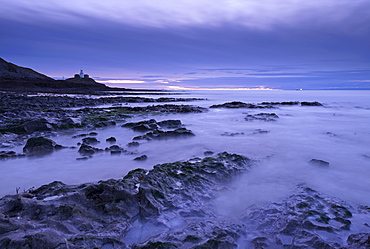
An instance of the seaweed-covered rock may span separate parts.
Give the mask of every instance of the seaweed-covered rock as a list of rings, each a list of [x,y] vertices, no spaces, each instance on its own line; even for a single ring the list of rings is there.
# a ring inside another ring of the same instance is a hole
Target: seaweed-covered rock
[[[39,119],[35,119],[24,123],[23,126],[25,131],[30,134],[36,131],[48,131],[54,128],[51,121],[45,118],[41,118]]]
[[[303,101],[305,102],[301,102],[301,106],[322,106],[324,105],[316,101],[312,102]]]
[[[182,124],[180,120],[166,120],[158,122],[154,119],[149,119],[151,120],[146,120],[138,122],[133,122],[127,123],[122,125],[122,127],[130,128],[136,131],[153,131],[161,129],[159,128],[173,129],[182,128]]]
[[[69,117],[68,117],[61,119],[59,122],[58,127],[62,129],[65,129],[78,128],[83,126],[81,118]]]
[[[245,120],[248,121],[252,121],[256,120],[269,122],[273,121],[272,122],[276,121],[279,117],[277,114],[273,113],[260,113],[256,114],[253,114],[255,115],[250,114],[245,117]]]
[[[238,101],[235,101],[231,102],[227,102],[222,104],[214,105],[210,106],[210,108],[246,108],[257,109],[270,108],[274,108],[273,106],[265,105],[259,105],[248,103],[246,103]]]
[[[128,143],[127,146],[130,147],[136,147],[140,145],[140,143],[136,141],[135,141]]]
[[[117,145],[113,145],[105,149],[105,151],[109,151],[111,155],[119,155],[126,151],[125,149]]]
[[[248,229],[261,232],[268,239],[270,247],[275,247],[279,245],[291,248],[297,247],[304,248],[340,248],[342,241],[340,238],[350,230],[352,213],[356,210],[348,204],[337,199],[323,196],[312,189],[305,186],[299,186],[294,192],[294,194],[288,197],[281,202],[256,205],[248,208],[241,219],[248,224]],[[336,239],[325,240],[322,234],[327,234]]]
[[[17,153],[14,151],[0,151],[0,159],[7,159],[11,158],[24,157],[25,155],[26,154],[21,154]]]
[[[53,140],[43,137],[35,137],[27,140],[27,142],[23,149],[23,151],[26,155],[30,156],[37,155],[43,155],[51,153],[56,149],[57,145]]]
[[[87,144],[83,143],[80,147],[78,151],[81,155],[86,156],[90,156],[96,153],[97,152],[99,152],[103,150],[98,148],[97,148]]]
[[[347,241],[349,246],[348,248],[354,249],[359,248],[370,248],[370,233],[361,233],[357,234],[353,234],[348,237]]]
[[[243,156],[224,152],[215,156],[201,159],[155,165],[152,170],[136,169],[129,172],[123,179],[109,180],[75,186],[67,185],[57,181],[16,195],[9,195],[0,199],[0,247],[5,249],[16,248],[147,248],[331,248],[369,248],[369,226],[360,221],[370,220],[369,207],[363,206],[356,208],[341,200],[323,195],[305,185],[300,185],[286,198],[272,202],[258,204],[247,207],[240,218],[228,218],[216,211],[213,201],[221,191],[230,187],[229,183],[241,174],[248,172],[253,164],[251,160]]]
[[[92,137],[87,137],[82,139],[83,143],[84,144],[88,145],[92,145],[100,143],[101,142],[96,139],[98,138]]]
[[[159,127],[156,120],[154,119],[149,119],[151,120],[147,120],[134,123],[136,122],[132,122],[128,123],[122,125],[122,127],[130,128],[136,131],[149,131],[158,129]]]
[[[254,130],[252,134],[266,134],[270,132],[270,131],[259,129],[255,129],[257,130]]]
[[[21,244],[32,248],[43,248],[39,245],[46,245],[46,248],[134,248],[172,248],[180,247],[186,243],[190,246],[221,245],[236,245],[238,239],[243,233],[243,225],[234,225],[232,220],[217,219],[214,212],[207,203],[234,177],[250,168],[251,162],[248,158],[234,154],[222,153],[213,158],[208,157],[196,163],[186,162],[179,162],[157,165],[150,171],[139,169],[130,171],[124,179],[103,181],[75,186],[66,185],[60,182],[55,182],[19,195],[7,196],[0,199],[0,213],[9,218],[0,218],[0,242],[1,248],[22,248]]]
[[[172,129],[181,128],[182,126],[181,120],[164,120],[162,121],[161,121],[157,123],[160,127],[165,128]]]
[[[294,105],[298,105],[301,103],[298,101],[284,101],[282,102],[262,102],[261,105],[285,105],[290,106]]]
[[[115,137],[110,137],[106,139],[106,143],[107,142],[113,143],[117,141]]]
[[[154,130],[156,131],[146,133],[145,135],[139,136],[134,137],[133,140],[144,140],[161,139],[174,138],[178,137],[182,137],[195,136],[193,132],[192,131],[185,128],[179,128],[172,131],[168,131]]]

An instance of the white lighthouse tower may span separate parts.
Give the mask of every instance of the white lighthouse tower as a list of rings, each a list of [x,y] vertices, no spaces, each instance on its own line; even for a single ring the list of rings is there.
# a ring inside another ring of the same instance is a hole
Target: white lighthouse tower
[[[84,78],[83,68],[82,70],[81,68],[80,72],[79,76],[80,74],[80,78]]]

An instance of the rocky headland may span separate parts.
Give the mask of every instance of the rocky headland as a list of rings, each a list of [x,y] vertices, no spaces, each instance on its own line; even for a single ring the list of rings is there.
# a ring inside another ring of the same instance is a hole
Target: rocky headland
[[[107,90],[110,88],[102,84],[98,83],[93,80],[87,80],[78,82],[65,80],[55,80],[43,74],[39,73],[34,70],[29,68],[21,67],[12,63],[8,62],[1,58],[0,59],[0,90],[25,91],[36,91],[43,92],[52,90],[67,91],[71,90],[75,91],[79,89],[92,90]]]

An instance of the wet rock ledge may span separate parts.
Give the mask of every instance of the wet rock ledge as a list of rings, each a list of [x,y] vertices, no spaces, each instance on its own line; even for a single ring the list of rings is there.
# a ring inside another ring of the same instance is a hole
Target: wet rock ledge
[[[327,197],[304,185],[299,185],[293,193],[279,202],[263,203],[247,207],[238,219],[220,215],[215,209],[212,202],[222,190],[227,189],[231,181],[240,174],[247,173],[255,163],[244,156],[223,152],[214,157],[157,165],[151,170],[138,169],[130,171],[123,179],[101,181],[97,183],[88,183],[80,185],[67,185],[57,181],[25,192],[3,197],[0,201],[0,248],[53,248],[60,249],[91,248],[253,248],[370,248],[370,226],[366,221],[370,220],[370,207],[364,206],[354,207],[347,203],[336,198]]]
[[[61,96],[55,95],[45,96],[9,93],[0,92],[0,136],[7,133],[20,134],[30,134],[37,132],[63,130],[87,127],[88,128],[94,128],[114,125],[118,122],[122,122],[133,115],[152,113],[200,113],[208,110],[198,106],[188,105],[164,104],[167,102],[187,102],[206,99],[188,98],[168,98],[164,97],[155,99],[151,98],[135,97],[111,97],[89,98],[89,95],[82,95],[78,97]],[[135,107],[128,106],[128,103],[161,103],[154,105]],[[111,107],[98,108],[100,105],[114,105]]]
[[[121,180],[110,180],[73,186],[66,185],[61,182],[56,182],[16,195],[3,197],[0,201],[0,248],[177,248],[184,244],[195,245],[207,244],[211,241],[227,245],[235,244],[238,232],[242,228],[235,224],[228,228],[214,219],[215,214],[208,204],[227,183],[234,177],[250,168],[252,161],[245,157],[221,152],[217,157],[207,157],[197,162],[179,162],[157,165],[151,170],[137,169],[130,172]],[[201,226],[206,223],[206,230],[202,229],[196,232],[196,227]],[[181,234],[169,234],[175,230],[182,231]],[[166,243],[160,236],[169,235]],[[208,224],[207,219],[211,219],[213,224]],[[162,247],[167,244],[172,247]],[[208,229],[213,232],[208,234]]]

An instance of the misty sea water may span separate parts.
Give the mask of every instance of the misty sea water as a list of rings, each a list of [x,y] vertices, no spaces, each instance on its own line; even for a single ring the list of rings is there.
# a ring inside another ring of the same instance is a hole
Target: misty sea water
[[[117,140],[117,145],[128,149],[132,154],[111,155],[105,152],[95,154],[91,159],[79,161],[75,159],[80,157],[77,144],[82,138],[71,138],[75,135],[92,131],[86,130],[58,132],[50,138],[64,146],[76,146],[76,149],[64,149],[42,157],[13,159],[0,161],[0,174],[2,178],[0,185],[0,195],[14,194],[16,187],[25,190],[58,180],[68,184],[76,184],[123,177],[132,169],[141,168],[150,169],[157,164],[186,160],[205,157],[204,151],[237,153],[249,157],[257,162],[251,171],[235,179],[230,189],[221,194],[215,202],[219,206],[219,211],[227,215],[237,215],[246,207],[256,203],[277,200],[289,194],[297,184],[303,183],[324,194],[337,197],[355,204],[370,205],[370,139],[370,91],[327,91],[189,91],[170,97],[191,97],[208,99],[175,104],[190,104],[208,108],[212,105],[233,101],[251,103],[293,101],[318,101],[324,106],[279,106],[273,109],[237,109],[211,108],[205,113],[149,115],[136,116],[125,121],[135,122],[154,118],[158,121],[173,119],[180,119],[185,127],[193,131],[194,137],[141,142],[140,146],[131,149],[126,146],[135,136],[143,134],[123,127],[119,124],[113,127],[100,128],[93,130],[98,133],[97,138],[101,142],[95,146],[103,149],[111,145],[105,139],[114,136]],[[244,118],[248,115],[253,115],[259,113],[274,113],[280,117],[274,121],[268,122],[259,120],[249,121]],[[324,160],[329,163],[329,167],[320,167],[308,163],[312,159]],[[142,155],[147,155],[147,161],[134,161],[133,159]],[[22,152],[22,145],[12,149],[18,152]],[[144,106],[148,103],[133,104],[129,106]]]

